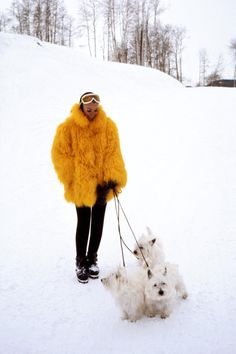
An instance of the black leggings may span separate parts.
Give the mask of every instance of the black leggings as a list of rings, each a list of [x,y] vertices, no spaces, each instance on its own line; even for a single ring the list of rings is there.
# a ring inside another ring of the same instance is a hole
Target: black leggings
[[[76,243],[76,252],[77,260],[83,260],[87,256],[92,259],[92,258],[96,257],[97,252],[99,247],[102,236],[104,220],[106,207],[106,204],[104,205],[95,204],[92,208],[88,207],[76,207],[77,215]],[[90,238],[88,243],[89,234],[90,230]]]

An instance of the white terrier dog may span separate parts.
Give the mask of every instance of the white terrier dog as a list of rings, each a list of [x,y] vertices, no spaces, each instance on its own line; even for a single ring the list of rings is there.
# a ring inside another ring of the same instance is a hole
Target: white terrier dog
[[[173,309],[177,298],[176,294],[180,295],[184,299],[186,299],[188,295],[182,278],[179,273],[177,265],[169,263],[164,263],[161,265],[157,265],[152,271],[148,270],[147,272],[148,276],[146,281],[144,293],[145,293],[145,314],[150,317],[158,315],[163,319],[169,316]]]
[[[142,265],[146,268],[146,264],[145,259],[147,262],[149,267],[152,268],[157,264],[162,264],[165,260],[164,252],[163,251],[162,244],[160,239],[153,235],[152,231],[147,226],[147,234],[142,234],[138,241],[139,248],[136,244],[134,249],[133,252],[134,254],[138,260],[140,265]]]
[[[144,312],[144,294],[143,275],[143,271],[134,275],[128,276],[126,268],[122,267],[118,267],[116,271],[110,274],[105,278],[101,279],[103,285],[111,292],[114,297],[116,302],[122,311],[122,319],[126,319],[133,322],[139,319],[143,316]]]
[[[186,299],[188,295],[182,278],[179,273],[177,265],[165,262],[165,258],[161,242],[159,238],[155,237],[149,228],[147,228],[147,233],[142,235],[138,241],[138,247],[136,246],[133,252],[141,266],[137,272],[129,275],[126,268],[120,267],[114,272],[109,274],[106,278],[101,279],[103,285],[110,291],[119,307],[122,309],[122,318],[133,322],[139,319],[144,315],[151,317],[159,315],[162,319],[169,316],[173,310],[178,294],[181,298]],[[147,270],[147,263],[149,267]]]

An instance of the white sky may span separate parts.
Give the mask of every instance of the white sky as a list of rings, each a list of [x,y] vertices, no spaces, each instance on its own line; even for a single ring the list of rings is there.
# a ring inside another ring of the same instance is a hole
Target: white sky
[[[162,15],[163,22],[185,27],[187,32],[183,61],[183,66],[184,76],[190,79],[195,83],[198,79],[199,50],[203,48],[207,49],[208,58],[213,69],[216,65],[220,54],[223,54],[224,64],[224,78],[233,78],[233,60],[229,50],[229,46],[231,39],[236,38],[236,0],[162,0],[162,4],[166,7],[166,11]],[[76,11],[76,7],[80,0],[63,0],[69,12],[72,16]],[[1,0],[0,5],[0,10],[5,10],[10,4],[12,0]]]

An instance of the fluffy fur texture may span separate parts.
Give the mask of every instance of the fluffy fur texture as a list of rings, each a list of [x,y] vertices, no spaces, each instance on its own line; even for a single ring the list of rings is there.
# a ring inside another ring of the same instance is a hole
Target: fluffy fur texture
[[[145,258],[150,268],[153,268],[156,264],[160,264],[164,262],[165,258],[162,245],[160,238],[157,238],[147,226],[147,230],[146,234],[142,234],[138,241],[139,248],[136,244],[133,252],[134,254],[138,260],[139,264],[145,267],[146,269],[146,263],[144,259]]]
[[[128,276],[126,268],[120,267],[115,271],[111,273],[105,278],[101,279],[103,286],[108,289],[114,297],[117,304],[120,308],[122,312],[122,319],[126,319],[133,322],[139,319],[143,316],[144,312],[144,307],[143,276],[139,273],[132,276]]]
[[[174,264],[163,262],[165,263],[156,265],[152,270],[141,268],[135,273],[127,275],[127,269],[119,266],[117,270],[111,273],[105,278],[101,279],[103,284],[111,293],[122,312],[122,319],[126,319],[132,322],[137,320],[144,316],[152,317],[159,316],[163,319],[167,318],[172,312],[179,296],[180,297],[185,300],[188,295],[182,278],[178,270],[178,266]]]
[[[164,253],[162,247],[160,239],[156,239],[153,235],[150,229],[147,229],[147,234],[142,236],[138,241],[140,248],[138,247],[133,251],[139,262],[138,272],[128,275],[126,268],[119,267],[116,271],[110,274],[102,280],[103,285],[111,292],[122,311],[123,315],[123,319],[127,319],[131,321],[135,321],[139,319],[144,315],[150,317],[159,316],[164,319],[168,317],[173,310],[178,298],[186,299],[188,295],[185,285],[176,265],[165,261]],[[147,269],[146,264],[141,254],[141,250],[151,268]]]
[[[106,115],[101,106],[99,106],[99,112],[93,121],[89,121],[81,110],[79,104],[76,104],[72,107],[71,114],[64,123],[60,124],[57,129],[52,148],[52,160],[59,179],[64,185],[65,197],[67,201],[72,202],[78,206],[94,206],[97,197],[96,192],[97,185],[112,180],[117,182],[116,192],[119,192],[121,188],[125,186],[127,178],[125,167],[121,152],[117,127],[113,121]],[[111,190],[106,198],[109,200],[114,196]]]
[[[152,271],[148,270],[147,275],[147,280],[145,283],[144,294],[145,292],[145,314],[150,317],[158,315],[162,318],[165,318],[169,316],[173,310],[177,298],[177,294],[181,296],[182,300],[187,298],[187,292],[183,280],[178,271],[178,266],[170,263],[164,263],[156,266]]]

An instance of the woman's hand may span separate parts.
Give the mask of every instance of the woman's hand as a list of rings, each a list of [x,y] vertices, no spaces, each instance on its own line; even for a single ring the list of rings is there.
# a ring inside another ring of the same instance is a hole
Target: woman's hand
[[[106,202],[106,198],[110,190],[111,190],[115,191],[116,185],[117,187],[117,182],[112,180],[109,180],[108,182],[103,185],[100,185],[100,183],[97,187],[97,204],[104,205]]]
[[[112,180],[109,180],[107,184],[108,188],[113,190],[114,192],[115,190],[115,189],[117,186],[117,182]]]

